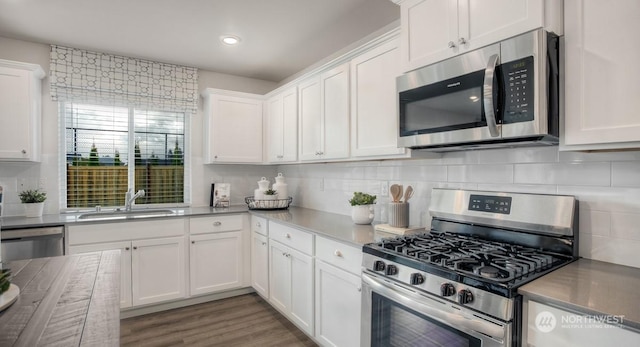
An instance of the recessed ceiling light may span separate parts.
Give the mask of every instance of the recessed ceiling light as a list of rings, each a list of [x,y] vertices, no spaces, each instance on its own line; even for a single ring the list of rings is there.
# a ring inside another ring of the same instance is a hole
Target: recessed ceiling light
[[[224,35],[220,37],[221,42],[227,45],[235,45],[239,43],[240,42],[240,38],[236,36],[228,35]]]

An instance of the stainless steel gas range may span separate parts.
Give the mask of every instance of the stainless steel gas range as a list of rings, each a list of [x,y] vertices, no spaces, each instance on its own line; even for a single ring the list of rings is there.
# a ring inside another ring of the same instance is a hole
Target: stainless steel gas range
[[[427,233],[386,239],[363,247],[362,303],[363,311],[362,346],[519,346],[521,337],[522,300],[517,287],[578,259],[577,203],[574,197],[568,196],[438,189],[433,189],[429,211],[432,216],[431,230]]]

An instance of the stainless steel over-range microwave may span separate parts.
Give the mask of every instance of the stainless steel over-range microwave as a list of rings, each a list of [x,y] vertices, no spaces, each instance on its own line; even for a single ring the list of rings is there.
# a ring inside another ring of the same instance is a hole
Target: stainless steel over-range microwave
[[[553,145],[558,143],[559,121],[560,53],[561,43],[558,36],[540,29],[409,72],[397,78],[399,130],[398,135],[398,147],[445,151],[482,147],[501,147],[519,145],[546,144]]]

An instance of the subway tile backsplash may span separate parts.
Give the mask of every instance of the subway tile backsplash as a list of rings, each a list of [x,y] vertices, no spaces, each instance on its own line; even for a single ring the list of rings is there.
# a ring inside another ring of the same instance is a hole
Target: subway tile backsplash
[[[640,267],[640,258],[636,255],[640,248],[640,152],[588,153],[558,152],[557,147],[531,147],[527,148],[485,150],[447,153],[436,159],[395,160],[337,163],[282,165],[276,169],[287,177],[294,205],[346,215],[350,214],[348,200],[354,191],[363,191],[377,195],[376,220],[386,222],[388,196],[382,196],[381,186],[395,183],[414,186],[415,193],[410,203],[410,221],[412,225],[426,226],[431,222],[427,211],[431,196],[430,189],[437,187],[574,195],[579,199],[580,254],[584,257],[636,267]]]

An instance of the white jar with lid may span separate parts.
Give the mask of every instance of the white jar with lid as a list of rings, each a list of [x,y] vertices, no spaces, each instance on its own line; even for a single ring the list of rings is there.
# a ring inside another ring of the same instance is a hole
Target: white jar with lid
[[[265,199],[265,195],[264,192],[269,189],[270,182],[265,178],[267,177],[262,177],[260,181],[257,182],[259,187],[259,188],[254,190],[254,199],[257,200],[261,200]]]
[[[278,173],[277,177],[275,177],[276,184],[275,182],[273,185],[273,190],[277,191],[278,199],[286,199],[289,197],[288,190],[288,186],[282,173]]]

